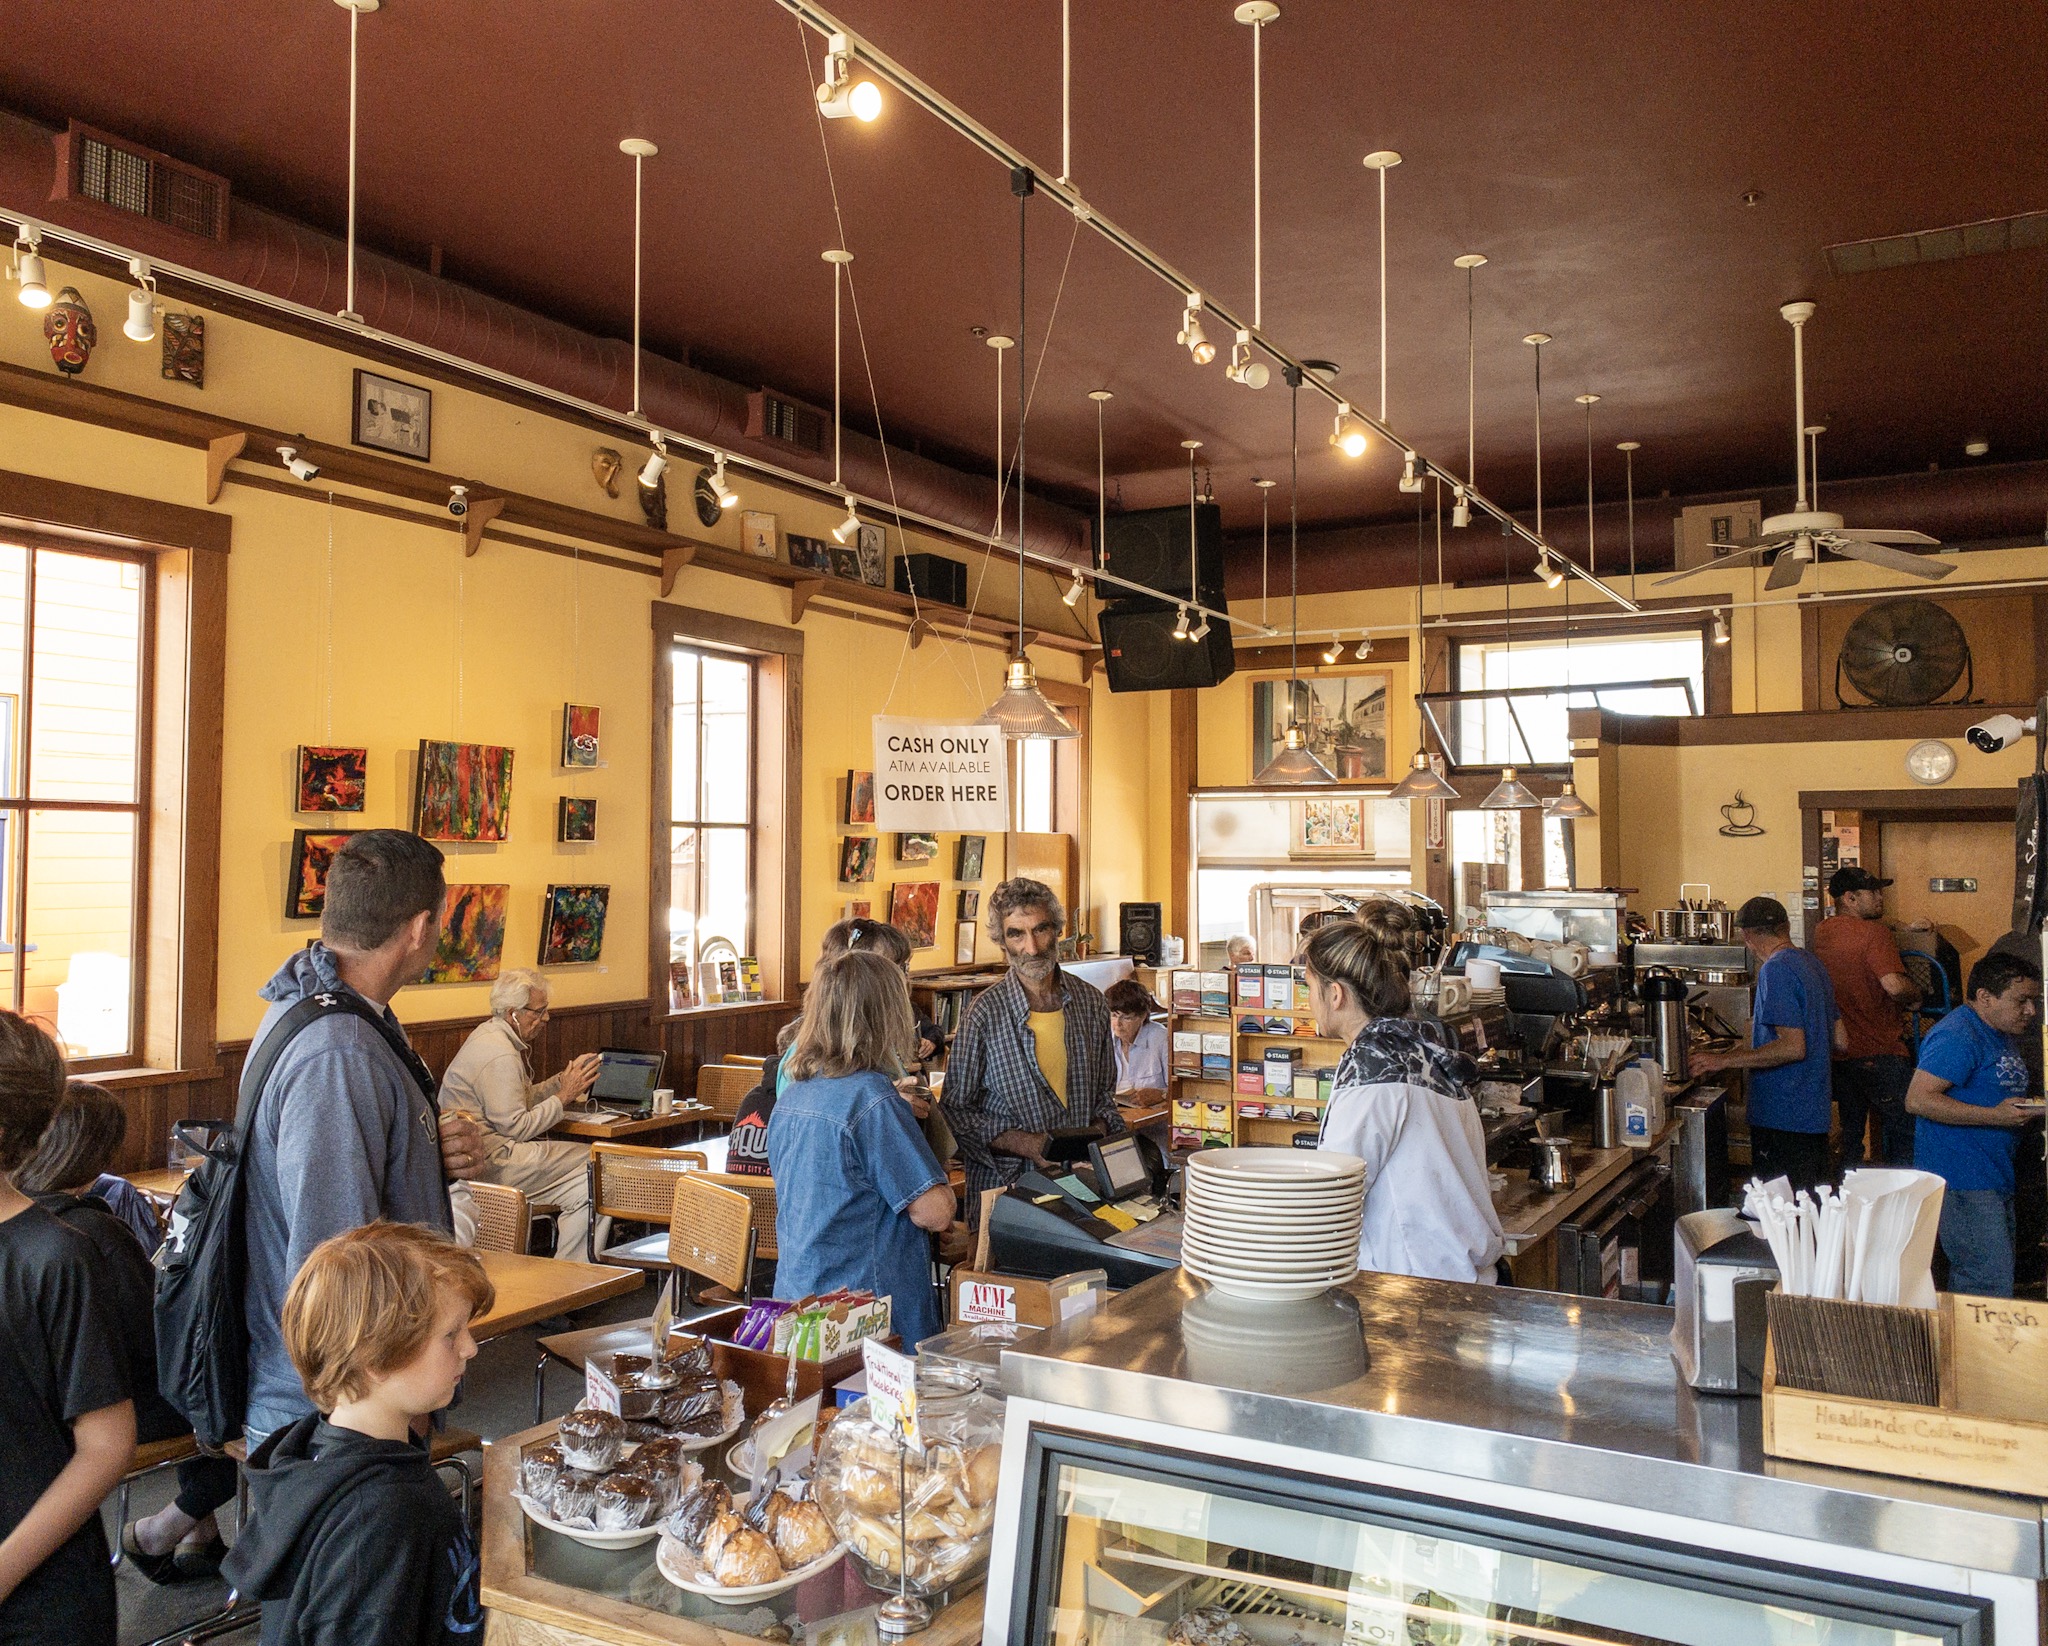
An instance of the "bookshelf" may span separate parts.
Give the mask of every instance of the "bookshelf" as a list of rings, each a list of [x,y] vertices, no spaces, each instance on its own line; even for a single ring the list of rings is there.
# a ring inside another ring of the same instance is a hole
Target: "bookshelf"
[[[1207,972],[1181,967],[1166,975],[1174,1082],[1170,1095],[1170,1139],[1175,1150],[1224,1145],[1291,1145],[1304,1129],[1313,1133],[1329,1094],[1329,1078],[1344,1049],[1341,1042],[1316,1035],[1307,1005],[1305,970],[1298,966],[1257,964]]]

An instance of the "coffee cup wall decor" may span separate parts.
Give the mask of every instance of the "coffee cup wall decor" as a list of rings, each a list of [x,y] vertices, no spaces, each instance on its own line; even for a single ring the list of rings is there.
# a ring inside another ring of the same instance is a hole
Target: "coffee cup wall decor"
[[[1723,836],[1746,838],[1762,836],[1767,832],[1755,822],[1755,809],[1738,790],[1733,801],[1718,808],[1725,821],[1717,832]]]

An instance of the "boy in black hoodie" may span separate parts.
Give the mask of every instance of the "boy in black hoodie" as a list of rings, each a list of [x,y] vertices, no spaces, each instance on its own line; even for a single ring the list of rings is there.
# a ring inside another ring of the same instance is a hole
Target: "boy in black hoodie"
[[[476,1347],[468,1323],[493,1302],[493,1287],[473,1255],[425,1227],[379,1222],[330,1238],[312,1252],[287,1292],[281,1326],[292,1361],[318,1412],[274,1434],[249,1460],[252,1519],[223,1565],[223,1575],[241,1594],[262,1603],[262,1646],[480,1646],[483,1629],[477,1552],[467,1527],[412,1431],[414,1422],[447,1406]]]

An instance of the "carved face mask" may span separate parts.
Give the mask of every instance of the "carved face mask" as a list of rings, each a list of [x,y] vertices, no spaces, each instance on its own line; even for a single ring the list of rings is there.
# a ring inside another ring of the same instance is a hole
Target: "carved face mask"
[[[66,375],[77,375],[85,369],[97,340],[96,327],[91,313],[77,289],[66,285],[45,316],[43,329],[55,366]]]

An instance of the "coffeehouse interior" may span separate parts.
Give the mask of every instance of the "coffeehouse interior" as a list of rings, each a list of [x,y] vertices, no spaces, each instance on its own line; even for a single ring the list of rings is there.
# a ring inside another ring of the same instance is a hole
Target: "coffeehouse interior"
[[[1345,1646],[1368,1641],[2019,1646],[2048,1638],[2048,1319],[2041,1006],[2048,867],[2048,26],[2039,6],[1377,9],[1306,0],[1031,5],[242,0],[194,10],[13,0],[0,40],[0,1142],[0,1640],[874,1646]]]

